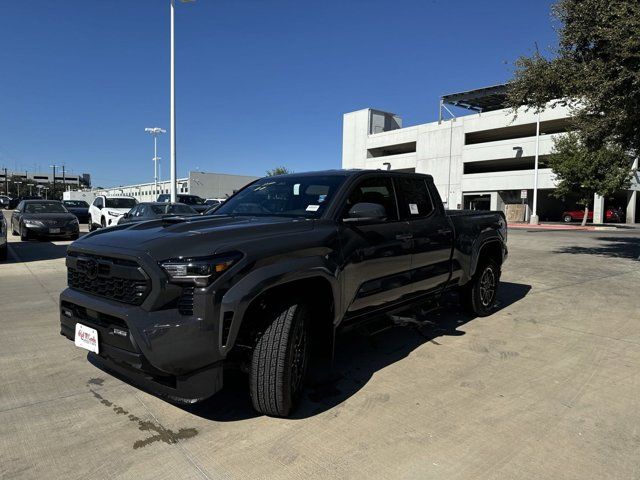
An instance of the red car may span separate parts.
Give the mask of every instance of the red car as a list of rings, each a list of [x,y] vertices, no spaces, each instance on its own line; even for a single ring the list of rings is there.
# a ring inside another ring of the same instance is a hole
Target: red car
[[[563,221],[567,223],[574,221],[582,221],[584,214],[584,210],[572,210],[570,211],[565,211],[562,215]],[[607,209],[605,212],[605,217],[606,221],[611,222],[621,222],[622,220],[620,211],[615,209]],[[587,220],[589,221],[593,221],[593,210],[590,209],[588,213]]]

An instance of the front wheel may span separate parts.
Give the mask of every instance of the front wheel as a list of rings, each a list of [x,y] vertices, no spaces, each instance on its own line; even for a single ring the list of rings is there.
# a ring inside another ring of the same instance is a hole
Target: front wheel
[[[480,264],[473,278],[468,284],[464,286],[461,295],[462,304],[465,310],[470,314],[482,317],[492,314],[496,308],[497,295],[500,276],[500,270],[497,264],[492,260],[488,260]]]
[[[21,226],[20,229],[20,237],[21,241],[28,241],[29,239],[29,234],[27,229],[25,226]]]
[[[272,321],[260,337],[252,353],[250,376],[250,394],[254,408],[261,413],[272,416],[285,417],[289,415],[299,400],[304,384],[309,356],[309,346],[307,318],[308,312],[305,305],[297,303],[291,303],[271,310]]]
[[[567,223],[571,223],[573,219],[570,215],[565,215],[563,218],[564,222]]]

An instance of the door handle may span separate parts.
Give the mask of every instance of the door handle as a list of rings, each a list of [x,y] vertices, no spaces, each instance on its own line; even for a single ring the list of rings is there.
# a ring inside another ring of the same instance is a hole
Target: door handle
[[[394,237],[398,240],[409,240],[413,238],[413,235],[411,234],[399,234]]]
[[[440,234],[447,234],[451,233],[451,230],[449,229],[441,229],[437,230],[437,233]]]

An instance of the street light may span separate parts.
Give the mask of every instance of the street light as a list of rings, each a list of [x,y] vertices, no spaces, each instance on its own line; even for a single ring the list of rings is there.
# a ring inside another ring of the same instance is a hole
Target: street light
[[[538,110],[536,120],[536,136],[535,149],[534,172],[534,179],[533,202],[533,212],[530,218],[530,224],[535,225],[539,225],[539,217],[537,213],[538,189],[539,160],[539,151],[540,129],[540,112]]]
[[[174,36],[174,0],[170,0],[170,49],[171,53],[170,66],[170,160],[171,198],[171,203],[176,202],[176,178],[177,174],[176,169],[176,136],[175,93],[175,59]],[[196,0],[179,0],[183,3],[191,3]]]
[[[161,158],[157,156],[157,136],[162,133],[166,133],[166,130],[158,127],[154,127],[150,128],[145,128],[145,132],[150,133],[154,138],[154,155],[153,159],[154,163],[154,194],[157,198],[158,180],[158,162]]]
[[[54,165],[50,165],[50,169],[51,167],[53,170],[53,187],[55,193],[56,181],[56,168],[62,166],[58,165],[52,164]]]

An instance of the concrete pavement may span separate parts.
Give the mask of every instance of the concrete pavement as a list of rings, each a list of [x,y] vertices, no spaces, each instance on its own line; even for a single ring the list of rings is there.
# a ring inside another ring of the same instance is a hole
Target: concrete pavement
[[[67,242],[10,241],[10,261],[0,268],[0,479],[62,478],[209,479],[218,478],[341,478],[474,479],[537,478],[572,479],[597,478],[640,478],[640,288],[640,232],[552,232],[524,230],[509,232],[510,258],[504,268],[500,311],[485,319],[469,319],[455,307],[429,315],[430,323],[420,329],[395,327],[370,337],[352,334],[340,341],[333,369],[316,366],[303,402],[294,419],[261,418],[252,411],[242,376],[232,378],[220,395],[198,407],[182,410],[100,371],[86,360],[86,353],[59,335],[58,295],[65,285],[64,253]]]

